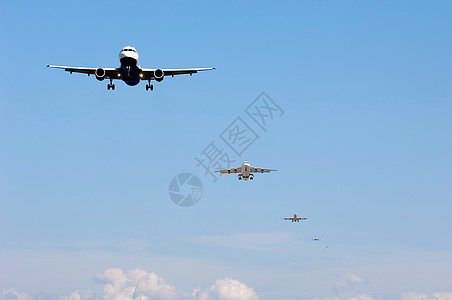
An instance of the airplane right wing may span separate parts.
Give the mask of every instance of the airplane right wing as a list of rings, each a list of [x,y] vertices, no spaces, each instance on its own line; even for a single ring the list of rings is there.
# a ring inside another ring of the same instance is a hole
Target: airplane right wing
[[[278,171],[274,169],[270,169],[260,168],[250,167],[250,172],[253,173],[268,173],[272,171]]]
[[[234,173],[241,173],[242,171],[242,167],[238,167],[238,168],[227,169],[221,170],[217,170],[213,172],[218,172],[222,174],[229,173],[227,174]]]
[[[99,68],[87,67],[77,67],[63,66],[51,65],[47,65],[47,67],[52,68],[63,69],[71,73],[83,73],[88,75],[95,74],[96,70],[99,69]],[[120,79],[120,75],[117,70],[116,68],[100,68],[105,71],[105,77],[108,79]]]

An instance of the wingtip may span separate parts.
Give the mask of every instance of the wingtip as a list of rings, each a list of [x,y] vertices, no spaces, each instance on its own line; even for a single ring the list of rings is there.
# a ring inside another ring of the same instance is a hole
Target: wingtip
[[[48,65],[47,63],[46,67],[50,67],[49,63]]]

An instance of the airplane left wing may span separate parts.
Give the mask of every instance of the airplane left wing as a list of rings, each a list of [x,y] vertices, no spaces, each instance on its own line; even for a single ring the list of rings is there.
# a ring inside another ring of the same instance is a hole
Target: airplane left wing
[[[218,172],[222,174],[229,173],[227,174],[232,173],[240,173],[242,172],[242,168],[240,167],[236,168],[228,169],[221,170],[217,170],[213,172]]]
[[[270,169],[260,168],[250,167],[250,172],[253,173],[268,173],[272,171],[278,171],[274,169]]]
[[[162,70],[164,74],[162,75],[166,76],[170,76],[174,77],[176,75],[182,75],[187,74],[191,75],[196,73],[200,71],[205,71],[212,70],[216,69],[212,67],[210,68],[201,68],[181,69],[160,69],[161,71]],[[141,79],[144,80],[154,79],[154,72],[159,69],[149,69],[145,68],[141,69]]]

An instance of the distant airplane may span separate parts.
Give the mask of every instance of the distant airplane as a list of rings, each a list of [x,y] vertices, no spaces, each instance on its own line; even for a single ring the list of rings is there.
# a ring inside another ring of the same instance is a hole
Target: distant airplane
[[[304,217],[297,217],[297,214],[294,214],[294,216],[289,218],[282,218],[285,220],[291,220],[293,222],[299,222],[301,220],[305,220],[308,218]]]
[[[219,172],[222,174],[238,173],[238,180],[246,180],[250,179],[253,180],[255,175],[251,173],[268,173],[272,171],[278,171],[273,169],[258,168],[250,166],[250,165],[246,160],[242,165],[241,167],[236,167],[238,168],[219,170],[213,172]]]
[[[74,67],[64,66],[48,65],[46,67],[63,69],[71,73],[84,73],[89,75],[94,74],[99,81],[106,79],[110,79],[110,83],[106,86],[108,90],[115,90],[115,84],[113,84],[113,79],[120,79],[130,86],[135,86],[142,80],[147,80],[149,84],[146,84],[146,90],[153,90],[153,86],[151,83],[151,79],[161,83],[165,76],[170,76],[186,74],[190,74],[191,75],[200,71],[212,70],[216,68],[203,68],[181,69],[149,69],[141,68],[139,64],[139,56],[135,48],[130,46],[126,46],[119,52],[120,68],[96,68]]]
[[[314,241],[320,241],[320,238],[318,237],[313,238]]]

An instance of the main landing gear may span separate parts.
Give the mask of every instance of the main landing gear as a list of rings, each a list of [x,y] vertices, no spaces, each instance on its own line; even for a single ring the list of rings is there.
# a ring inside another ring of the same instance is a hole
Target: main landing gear
[[[148,80],[148,84],[146,84],[146,90],[147,92],[150,88],[151,91],[153,91],[153,85],[149,82],[152,80]]]
[[[115,84],[112,83],[112,79],[110,79],[110,84],[107,85],[107,90],[111,90],[109,89],[115,90]]]
[[[238,176],[238,180],[242,180],[242,174],[239,174]]]

